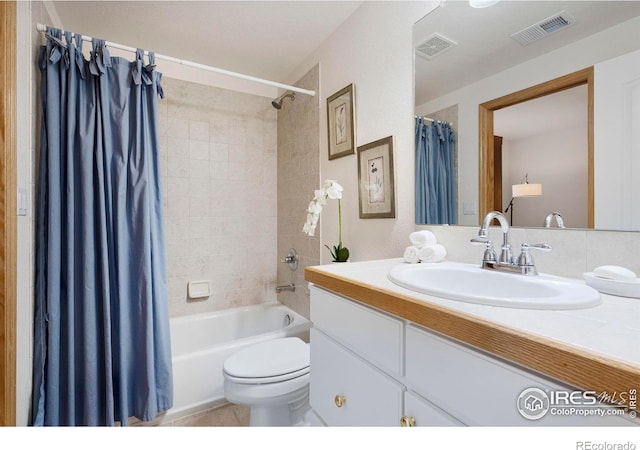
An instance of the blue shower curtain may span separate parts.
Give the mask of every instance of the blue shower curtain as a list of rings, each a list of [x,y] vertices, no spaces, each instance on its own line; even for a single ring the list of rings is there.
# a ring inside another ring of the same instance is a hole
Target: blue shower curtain
[[[66,33],[63,40],[60,30],[48,29],[47,44],[40,51],[42,118],[36,228],[36,275],[32,423],[36,425],[126,425],[130,416],[146,421],[172,406],[172,377],[165,262],[164,233],[158,150],[158,95],[162,96],[161,74],[154,70],[153,54],[149,54],[149,65],[143,63],[144,52],[139,49],[134,62],[110,57],[103,41],[94,38],[89,62],[82,55],[82,37]]]
[[[415,195],[415,221],[419,224],[457,224],[457,201],[455,171],[455,134],[449,124],[435,121],[428,125],[423,117],[415,117],[415,128],[416,137],[415,146]]]

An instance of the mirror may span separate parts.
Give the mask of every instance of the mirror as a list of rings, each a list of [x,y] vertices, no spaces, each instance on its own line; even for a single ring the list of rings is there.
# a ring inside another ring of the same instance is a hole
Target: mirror
[[[592,161],[589,157],[588,88],[585,83],[575,87],[494,111],[493,135],[500,137],[501,148],[493,150],[500,158],[499,163],[501,170],[494,170],[494,184],[501,189],[498,209],[504,211],[508,205],[511,226],[540,227],[545,223],[539,218],[546,218],[549,212],[560,212],[560,219],[574,228],[593,228],[592,210],[593,198],[589,198],[589,177]],[[560,192],[564,195],[550,196],[512,197],[512,186],[521,183],[524,176],[532,183],[541,184],[542,194]],[[555,218],[549,225],[558,226]],[[494,167],[498,166],[494,160]]]
[[[622,118],[597,112],[625,106],[604,105],[614,93],[606,94],[604,88],[617,74],[618,59],[640,48],[636,30],[640,27],[640,2],[574,1],[503,1],[483,10],[471,8],[466,1],[446,1],[414,25],[416,115],[450,123],[456,136],[455,175],[457,183],[457,225],[477,225],[484,214],[480,186],[494,176],[494,163],[480,165],[481,143],[494,137],[483,135],[480,115],[481,105],[512,98],[513,94],[594,66],[592,102],[596,103],[594,117],[588,118],[588,97],[564,103],[564,119],[577,115],[564,126],[587,126],[578,139],[583,150],[573,161],[564,143],[554,152],[546,143],[543,151],[529,150],[524,165],[509,172],[504,168],[499,204],[502,211],[508,206],[513,184],[519,184],[528,172],[529,183],[544,179],[542,196],[538,198],[514,198],[514,226],[543,227],[546,212],[565,210],[567,227],[640,231],[639,198],[632,198],[640,185],[633,180],[633,174],[640,166],[631,153],[640,143],[629,126],[616,132],[614,126],[624,126],[632,112]],[[526,127],[541,129],[549,126],[537,122],[540,117],[551,116],[548,111],[513,122],[518,108],[530,111],[534,107],[518,101],[492,112],[493,134],[534,133]],[[630,86],[640,85],[640,74],[626,74],[627,79],[619,82],[626,96],[638,98]],[[536,98],[536,103],[551,103],[556,92]],[[567,199],[568,180],[580,180],[570,185],[575,200]],[[570,211],[567,204],[583,203],[579,211]],[[556,91],[558,96],[570,97],[567,87]],[[606,136],[611,132],[623,138],[607,142]],[[504,154],[507,161],[519,159],[510,154]],[[592,148],[591,161],[585,143]],[[606,82],[597,82],[606,73]],[[528,42],[523,46],[517,39]]]

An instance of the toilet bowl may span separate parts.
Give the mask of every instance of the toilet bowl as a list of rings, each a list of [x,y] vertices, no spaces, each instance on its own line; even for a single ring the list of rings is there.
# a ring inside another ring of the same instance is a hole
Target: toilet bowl
[[[253,345],[233,354],[225,360],[223,367],[225,397],[232,403],[250,405],[250,426],[289,426],[304,425],[304,417],[309,408],[309,389],[310,367],[309,344],[296,337],[289,337],[264,342]]]

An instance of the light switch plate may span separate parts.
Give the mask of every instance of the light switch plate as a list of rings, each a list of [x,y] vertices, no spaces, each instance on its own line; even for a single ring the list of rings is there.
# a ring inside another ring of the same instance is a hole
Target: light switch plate
[[[18,200],[17,204],[18,208],[18,216],[28,216],[28,189],[24,187],[18,187]]]
[[[474,200],[470,202],[463,202],[463,214],[466,215],[473,215],[477,214],[477,204]]]

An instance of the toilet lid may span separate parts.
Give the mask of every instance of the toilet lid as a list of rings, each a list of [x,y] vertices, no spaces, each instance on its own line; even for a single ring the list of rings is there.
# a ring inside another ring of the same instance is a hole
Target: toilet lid
[[[225,373],[235,378],[256,378],[254,379],[273,377],[302,371],[310,366],[309,345],[300,339],[295,337],[272,340],[256,344],[239,351],[226,359],[223,368]]]

